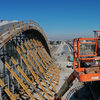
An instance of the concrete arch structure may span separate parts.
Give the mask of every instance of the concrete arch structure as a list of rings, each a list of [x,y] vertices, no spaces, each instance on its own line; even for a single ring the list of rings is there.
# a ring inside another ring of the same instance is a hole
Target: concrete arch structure
[[[24,34],[25,33],[26,34],[30,33],[28,32],[32,32],[29,34],[32,34],[38,37],[38,38],[41,37],[40,39],[42,43],[43,41],[43,44],[49,55],[51,56],[49,47],[49,43],[44,31],[43,30],[39,24],[32,20],[28,20],[26,21],[18,22],[14,22],[9,24],[9,22],[7,26],[5,26],[7,27],[3,29],[5,30],[2,30],[4,26],[1,27],[0,34],[0,47],[1,49],[3,45],[9,41],[12,37],[17,37],[15,36],[21,32]],[[27,36],[29,35],[25,35]]]
[[[0,38],[0,86],[2,87],[2,91],[0,93],[3,96],[0,96],[0,100],[9,100],[7,99],[16,100],[36,100],[34,99],[43,100],[50,100],[54,95],[56,91],[55,89],[55,85],[57,85],[59,80],[59,68],[57,68],[51,56],[49,46],[48,40],[43,30],[40,25],[35,22],[31,20],[30,21],[26,21],[18,22],[18,21],[6,24],[2,26],[0,26],[0,33],[1,31]]]

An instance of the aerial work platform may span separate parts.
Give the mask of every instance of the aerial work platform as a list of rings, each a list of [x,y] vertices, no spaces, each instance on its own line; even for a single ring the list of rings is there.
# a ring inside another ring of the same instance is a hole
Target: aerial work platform
[[[74,64],[73,66],[74,70],[65,82],[60,89],[56,94],[55,96],[55,100],[61,100],[62,96],[67,92],[72,85],[72,84],[76,77],[80,82],[86,82],[84,83],[89,82],[100,81],[100,44],[99,31],[94,31],[94,38],[77,38],[73,39],[73,50],[74,60]]]

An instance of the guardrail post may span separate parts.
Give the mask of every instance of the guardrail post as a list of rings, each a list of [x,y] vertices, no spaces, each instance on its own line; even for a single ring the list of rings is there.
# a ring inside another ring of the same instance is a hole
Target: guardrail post
[[[17,64],[17,68],[18,70],[26,80],[29,84],[32,84],[30,85],[34,88],[33,89],[37,90],[36,91],[36,93],[39,97],[41,100],[43,100],[43,96],[38,93],[40,92],[37,92],[38,91],[35,87],[35,86],[32,82],[27,76],[22,69],[18,64],[12,56],[11,59],[12,63],[16,66]]]
[[[18,22],[20,33],[21,31],[21,24],[22,23]]]
[[[16,37],[17,35],[16,25],[14,23],[14,29]]]
[[[8,27],[9,33],[10,40],[12,40],[12,36],[11,32],[10,27]]]
[[[24,32],[26,30],[25,23],[26,22],[22,21],[24,28]]]
[[[29,20],[27,20],[27,29],[29,29]]]

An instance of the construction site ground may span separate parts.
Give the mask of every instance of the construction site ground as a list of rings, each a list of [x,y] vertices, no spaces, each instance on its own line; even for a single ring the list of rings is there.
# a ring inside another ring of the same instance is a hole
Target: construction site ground
[[[100,95],[98,93],[99,90],[97,89],[99,88],[95,86],[98,86],[95,84],[99,84],[100,82],[95,82],[91,84],[90,82],[88,83],[81,82],[76,78],[73,82],[73,83],[69,90],[64,94],[63,98],[65,98],[67,100],[100,100],[96,98],[99,98]],[[69,61],[67,59],[68,56],[73,56],[68,44],[62,43],[64,44],[61,44],[58,46],[56,48],[52,53],[53,57],[57,60],[55,62],[60,69],[60,77],[58,85],[57,84],[56,88],[57,93],[62,86],[71,73],[74,71],[73,67],[67,67],[67,65]],[[63,54],[61,53],[64,52]],[[92,90],[92,95],[91,93]]]
[[[69,67],[67,67],[69,61],[67,60],[68,56],[74,56],[72,54],[72,50],[71,52],[69,45],[64,43],[63,43],[58,46],[56,48],[52,53],[54,59],[55,58],[56,59],[55,63],[58,65],[56,66],[60,68],[60,77],[58,85],[57,84],[56,88],[57,93],[61,87],[64,83],[65,81],[73,71],[74,71],[73,66]],[[79,79],[75,79],[73,83],[71,88],[64,94],[63,98],[65,98],[67,100],[71,99],[70,98],[74,93],[75,91],[76,93],[76,89],[77,90],[84,85],[82,84],[84,83],[81,83],[77,80]],[[78,99],[75,99],[73,96],[71,100],[76,100]],[[64,52],[63,54],[62,56],[62,52]],[[69,92],[72,91],[71,93]],[[56,52],[56,56],[55,54]]]
[[[72,66],[71,68],[67,68],[67,64],[68,62],[67,58],[68,56],[72,56],[70,49],[68,44],[63,43],[59,45],[58,45],[55,50],[54,50],[52,54],[54,56],[52,57],[56,59],[56,62],[54,62],[58,65],[56,66],[60,68],[60,77],[58,85],[56,87],[56,91],[58,91],[61,87],[65,81],[73,71]],[[66,97],[66,94],[63,96]],[[64,52],[63,54],[62,56],[62,52]]]

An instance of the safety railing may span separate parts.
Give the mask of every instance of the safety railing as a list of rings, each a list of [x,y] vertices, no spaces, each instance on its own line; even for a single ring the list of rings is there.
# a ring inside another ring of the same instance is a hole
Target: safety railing
[[[8,24],[6,28],[5,26],[5,29],[1,32],[0,33],[0,48],[8,41],[12,39],[13,36],[18,36],[16,35],[20,32],[24,32],[22,31],[28,30],[33,28],[36,29],[42,33],[43,33],[44,36],[44,32],[42,28],[39,24],[32,20],[25,20],[27,21],[15,22],[9,24],[8,22],[9,26]]]

